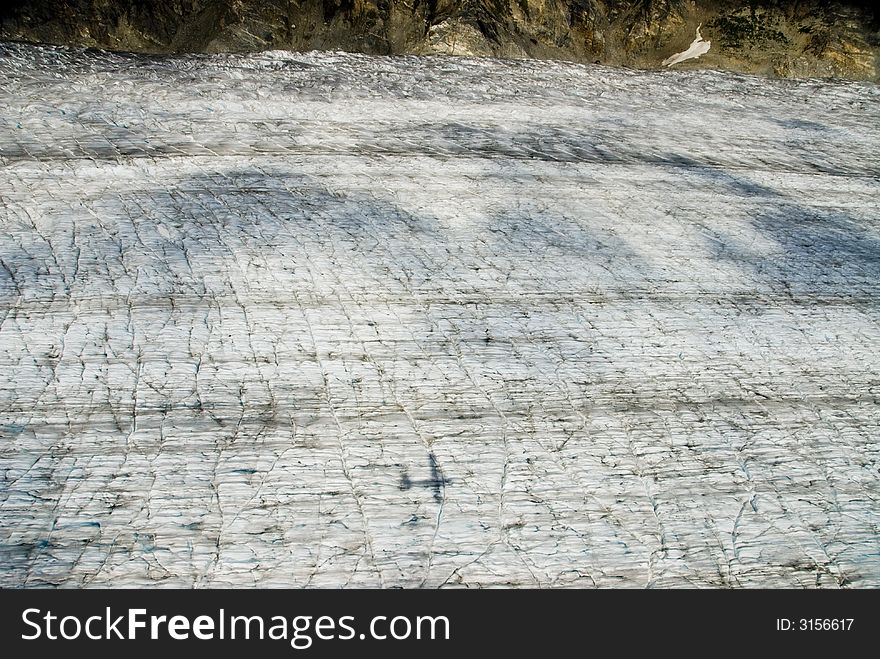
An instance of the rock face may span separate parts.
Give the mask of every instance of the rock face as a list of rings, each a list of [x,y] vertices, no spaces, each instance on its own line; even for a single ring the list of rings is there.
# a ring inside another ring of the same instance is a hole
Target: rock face
[[[712,72],[640,72],[549,62],[268,52],[255,56],[144,57],[14,45],[0,51],[0,558],[0,586],[251,585],[328,586],[879,586],[880,392],[880,91],[874,84],[778,81]]]
[[[343,50],[379,54],[444,54],[547,58],[653,68],[670,55],[686,48],[700,22],[706,39],[716,44],[711,54],[687,65],[789,76],[814,76],[877,80],[880,25],[871,3],[810,0],[794,3],[765,0],[485,0],[180,0],[173,2],[154,0],[17,0],[4,10],[0,38],[86,46],[141,52],[231,52],[273,49],[312,50]]]

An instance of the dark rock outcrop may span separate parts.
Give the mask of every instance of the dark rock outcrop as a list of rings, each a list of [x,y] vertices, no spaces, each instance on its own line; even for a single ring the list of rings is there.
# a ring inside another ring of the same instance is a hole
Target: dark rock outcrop
[[[656,67],[665,57],[688,46],[699,23],[713,47],[705,57],[683,66],[721,68],[783,76],[817,76],[877,80],[880,31],[877,12],[861,2],[737,0],[477,0],[17,0],[0,13],[0,38],[155,53],[188,52],[235,52],[271,49],[318,50],[334,49],[379,54],[428,53],[545,58],[645,67]]]

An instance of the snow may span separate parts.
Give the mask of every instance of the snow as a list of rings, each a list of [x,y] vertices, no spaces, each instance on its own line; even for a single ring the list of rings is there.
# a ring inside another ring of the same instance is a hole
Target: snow
[[[154,58],[8,44],[0,46],[0,475],[0,583],[4,586],[851,586],[880,587],[878,452],[880,354],[880,91],[870,84],[780,81],[711,72],[643,72],[549,62],[410,57],[378,58],[340,53]]]
[[[696,28],[696,36],[694,40],[686,50],[682,52],[674,54],[662,62],[662,66],[670,67],[675,64],[691,59],[696,59],[708,52],[711,46],[711,41],[704,41],[700,32],[701,25]]]

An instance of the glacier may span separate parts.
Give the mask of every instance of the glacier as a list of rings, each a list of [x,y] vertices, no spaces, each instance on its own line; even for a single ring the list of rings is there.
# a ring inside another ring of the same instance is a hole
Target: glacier
[[[709,71],[638,71],[567,63],[270,51],[248,55],[153,57],[7,43],[0,48],[0,585],[8,587],[172,586],[183,587],[880,587],[880,89],[870,83],[777,80]]]

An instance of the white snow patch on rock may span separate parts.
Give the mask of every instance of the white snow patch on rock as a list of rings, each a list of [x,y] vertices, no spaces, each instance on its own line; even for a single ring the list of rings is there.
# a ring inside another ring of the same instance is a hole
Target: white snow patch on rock
[[[662,62],[663,66],[669,67],[675,64],[691,59],[695,59],[709,51],[711,45],[711,41],[703,41],[700,31],[701,24],[696,30],[696,38],[685,51],[673,55],[666,59]]]

